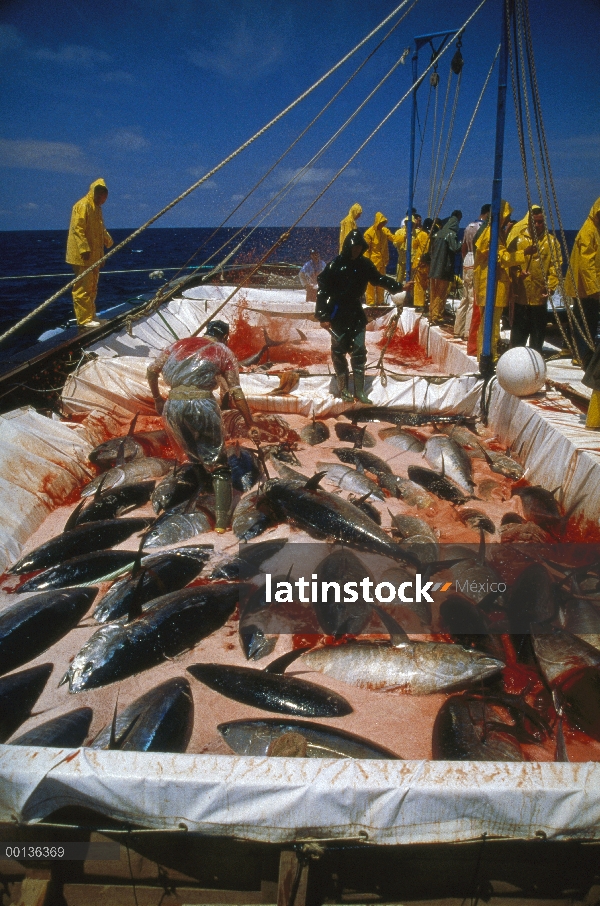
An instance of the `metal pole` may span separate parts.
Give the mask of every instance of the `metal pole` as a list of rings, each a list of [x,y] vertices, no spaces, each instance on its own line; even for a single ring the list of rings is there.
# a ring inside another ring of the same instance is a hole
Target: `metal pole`
[[[414,201],[414,178],[416,130],[417,90],[413,89],[412,96],[410,150],[409,177],[408,218],[406,224],[406,280],[410,280],[411,274],[411,264],[412,234],[413,229],[412,212]],[[412,82],[414,86],[417,81],[418,75],[418,57],[419,47],[417,43],[412,59]]]
[[[488,260],[488,270],[485,301],[482,350],[479,362],[480,373],[488,380],[493,374],[495,369],[492,350],[492,340],[495,302],[500,223],[500,210],[502,195],[502,177],[508,65],[508,22],[513,13],[513,0],[502,0],[502,17],[496,126],[494,170],[490,218],[491,230]]]

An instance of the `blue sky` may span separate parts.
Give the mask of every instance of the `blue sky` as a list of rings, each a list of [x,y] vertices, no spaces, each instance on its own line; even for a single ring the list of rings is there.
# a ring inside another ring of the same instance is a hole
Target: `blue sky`
[[[203,175],[306,89],[399,4],[390,0],[211,0],[104,0],[101,4],[80,0],[4,0],[0,12],[0,229],[66,229],[72,204],[99,175],[106,179],[110,192],[104,211],[108,227],[136,227]],[[551,161],[565,228],[578,228],[600,192],[600,126],[598,114],[600,2],[593,0],[529,0],[536,62]],[[460,26],[478,4],[473,0],[441,4],[436,0],[419,0],[398,28],[319,122],[285,159],[252,200],[232,217],[231,225],[245,224],[327,140],[411,44],[414,35]],[[356,200],[365,211],[361,225],[367,226],[379,209],[396,225],[406,211],[410,104],[406,102],[301,223],[334,226]],[[219,223],[349,76],[379,38],[375,39],[264,137],[156,224],[160,226],[211,226]],[[350,126],[268,218],[264,225],[287,225],[296,218],[411,85],[410,55]],[[441,213],[460,207],[469,219],[489,197],[491,189],[497,75],[495,70]],[[500,22],[500,0],[488,0],[463,38],[464,69],[448,166],[449,171],[497,47]],[[503,191],[519,215],[526,204],[510,89]],[[432,151],[432,101],[416,198],[417,207],[426,214]],[[440,60],[438,123],[441,118],[451,53]],[[419,113],[423,122],[429,87],[427,82],[419,90]]]

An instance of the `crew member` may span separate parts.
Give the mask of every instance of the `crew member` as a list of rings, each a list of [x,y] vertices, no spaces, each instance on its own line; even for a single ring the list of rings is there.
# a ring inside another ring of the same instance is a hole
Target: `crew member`
[[[232,478],[225,453],[224,434],[221,412],[213,393],[220,377],[226,383],[230,396],[249,428],[250,437],[256,442],[260,437],[259,430],[255,425],[239,381],[238,361],[227,345],[229,326],[224,322],[215,320],[210,323],[203,337],[191,337],[178,341],[164,350],[147,369],[147,377],[158,414],[162,414],[170,432],[192,462],[201,463],[212,476],[215,499],[215,531],[222,534],[229,526],[232,497]],[[168,400],[164,400],[159,393],[159,376],[161,372],[170,389]]]
[[[491,205],[487,204],[482,206],[479,219],[468,224],[464,231],[461,249],[463,261],[463,296],[456,312],[454,331],[454,336],[466,340],[469,335],[474,307],[473,271],[474,265],[474,240],[490,210]]]
[[[344,240],[349,233],[357,228],[357,221],[362,214],[362,207],[357,203],[351,206],[348,214],[340,223],[339,251],[342,251]]]
[[[600,317],[600,197],[593,205],[587,218],[577,236],[571,253],[569,270],[565,282],[565,292],[572,297],[579,297],[592,340],[595,343]],[[575,337],[581,363],[585,370],[589,363],[593,353],[584,339],[576,330]],[[581,322],[579,308],[576,303],[573,310],[577,312],[577,321]]]
[[[370,259],[380,274],[384,275],[389,261],[389,250],[388,243],[394,241],[394,235],[387,227],[387,219],[381,212],[377,212],[372,226],[365,231],[364,238],[367,245],[366,257]],[[384,297],[384,286],[368,283],[366,291],[366,305],[382,305]]]
[[[530,347],[542,353],[548,317],[547,303],[549,295],[557,288],[562,265],[562,256],[559,243],[556,238],[547,232],[543,209],[537,205],[532,205],[528,220],[528,225],[515,234],[513,229],[509,235],[514,237],[507,244],[508,251],[521,250],[526,258],[524,272],[517,268],[513,274],[513,289],[514,307],[510,343],[511,347],[527,345],[528,338]]]
[[[113,240],[104,227],[102,207],[108,196],[108,190],[103,179],[99,179],[92,183],[87,194],[73,206],[67,242],[66,262],[72,266],[76,277],[105,255],[104,249],[113,246]],[[99,269],[95,269],[75,284],[72,291],[74,311],[78,326],[82,328],[92,328],[99,327],[101,322],[97,320],[95,303],[98,285]]]
[[[489,220],[491,208],[491,205],[487,204],[481,207],[480,219],[481,223],[472,240],[473,250],[473,267],[472,274],[473,296],[473,303],[470,327],[468,328],[467,345],[467,355],[477,357],[478,335],[482,309],[478,303],[475,286],[474,254],[475,250],[475,244]]]
[[[463,213],[456,209],[436,234],[431,243],[431,260],[429,272],[430,284],[430,313],[429,320],[432,325],[439,325],[443,323],[444,310],[450,282],[455,276],[455,258],[460,246],[458,235],[459,224]]]
[[[397,250],[398,261],[397,266],[396,279],[400,282],[404,282],[406,271],[406,227],[409,217],[409,210],[406,214],[401,226],[394,234],[394,244]],[[420,218],[416,213],[416,209],[412,207],[412,215],[413,223],[416,223],[418,218],[420,227]]]
[[[372,403],[364,391],[364,383],[366,359],[365,331],[367,320],[360,301],[369,283],[395,294],[402,290],[402,285],[387,275],[380,273],[371,260],[364,256],[367,244],[357,229],[346,236],[341,254],[328,264],[319,276],[316,309],[316,317],[324,328],[328,329],[332,337],[331,356],[338,383],[338,389],[342,399],[347,402],[352,402],[354,398],[364,404]],[[348,390],[349,373],[346,357],[350,353],[354,382],[354,397]],[[407,289],[413,284],[406,284]]]
[[[491,351],[493,362],[497,361],[500,336],[500,323],[503,310],[508,303],[511,285],[510,267],[519,265],[526,277],[525,258],[522,251],[516,250],[512,253],[507,250],[506,239],[510,226],[512,209],[506,201],[502,200],[500,205],[499,224],[499,239],[496,272],[496,283]],[[480,310],[481,318],[478,331],[477,353],[479,358],[482,354],[485,320],[486,293],[489,262],[489,252],[491,237],[491,217],[474,242],[475,247],[474,268],[474,282],[475,298]]]
[[[321,259],[317,249],[310,249],[310,258],[301,269],[299,273],[299,279],[306,292],[306,302],[316,303],[317,291],[318,287],[317,278],[325,267],[325,262]]]

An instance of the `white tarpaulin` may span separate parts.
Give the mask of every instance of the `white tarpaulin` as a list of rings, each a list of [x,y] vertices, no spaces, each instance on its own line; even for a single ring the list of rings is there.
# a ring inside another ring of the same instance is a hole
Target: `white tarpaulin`
[[[271,843],[282,843],[309,837],[355,837],[366,833],[371,843],[388,845],[469,841],[482,835],[527,838],[543,833],[548,839],[600,839],[600,764],[528,763],[465,763],[180,755],[78,749],[73,751],[0,746],[0,821],[38,823],[62,807],[81,806],[141,826],[162,829],[185,827],[190,831]]]
[[[83,428],[43,416],[30,408],[12,411],[0,417],[0,429],[2,440],[0,447],[0,492],[2,503],[0,510],[0,570],[4,570],[18,559],[24,543],[42,523],[50,511],[65,501],[93,473],[87,458],[91,448]]]

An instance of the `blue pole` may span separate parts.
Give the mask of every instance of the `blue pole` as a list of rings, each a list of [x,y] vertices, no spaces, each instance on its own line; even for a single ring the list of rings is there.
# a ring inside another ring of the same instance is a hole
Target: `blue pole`
[[[490,219],[491,229],[484,315],[483,342],[479,365],[481,374],[485,377],[490,377],[494,372],[494,364],[492,352],[492,341],[499,241],[500,221],[500,209],[502,197],[502,177],[508,65],[508,18],[513,14],[513,0],[502,0],[501,49],[500,47],[496,127],[494,170]]]
[[[409,174],[408,218],[406,225],[406,280],[409,280],[411,276],[411,259],[412,237],[413,224],[412,219],[412,210],[414,202],[414,166],[416,134],[416,129],[417,91],[414,87],[417,81],[418,75],[418,56],[419,46],[417,43],[412,59],[412,80],[413,88],[412,97],[411,120],[410,151]]]

